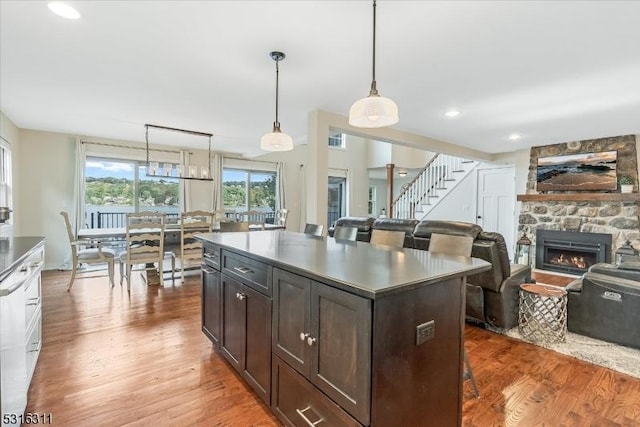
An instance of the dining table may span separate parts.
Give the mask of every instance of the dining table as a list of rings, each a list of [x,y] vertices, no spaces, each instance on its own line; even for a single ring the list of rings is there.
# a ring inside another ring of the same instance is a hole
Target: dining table
[[[76,238],[96,241],[100,241],[104,245],[108,245],[121,246],[126,237],[126,227],[112,227],[110,228],[83,228],[78,231]],[[179,255],[180,247],[180,235],[181,229],[180,224],[167,224],[165,227],[165,248]],[[152,266],[147,265],[143,279],[147,284],[152,285],[160,284],[156,273],[153,272]],[[282,225],[272,224],[257,225],[259,224],[252,224],[248,226],[250,231],[271,230],[277,230],[286,228]],[[211,232],[220,232],[220,222],[212,224]],[[147,230],[137,228],[136,233],[143,233]],[[209,232],[208,228],[204,228],[202,233]],[[172,279],[175,272],[171,271],[172,275]],[[193,268],[199,269],[199,265]],[[164,269],[163,274],[168,272]]]
[[[80,239],[124,239],[126,236],[126,227],[113,227],[111,228],[83,228],[78,231],[77,238]],[[264,229],[262,225],[251,224],[249,227],[250,231],[267,230],[276,230],[286,228],[282,225],[272,224],[264,224]],[[179,224],[169,224],[165,226],[165,235],[179,235],[181,228]],[[220,232],[220,223],[213,223],[211,231],[214,232]],[[135,230],[138,232],[142,232],[144,230]]]

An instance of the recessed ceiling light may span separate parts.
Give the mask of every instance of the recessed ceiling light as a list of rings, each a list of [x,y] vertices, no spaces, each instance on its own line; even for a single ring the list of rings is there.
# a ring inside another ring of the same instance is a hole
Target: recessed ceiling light
[[[57,1],[48,2],[48,6],[51,11],[60,16],[64,17],[68,19],[80,19],[80,13],[75,9],[69,5],[65,3]]]
[[[510,135],[509,134],[509,139],[512,140],[516,140],[521,139],[521,135],[517,134],[518,133],[514,133]]]
[[[460,115],[460,111],[454,110],[450,110],[452,111],[447,111],[445,114],[445,116],[450,117],[458,117],[456,116]]]

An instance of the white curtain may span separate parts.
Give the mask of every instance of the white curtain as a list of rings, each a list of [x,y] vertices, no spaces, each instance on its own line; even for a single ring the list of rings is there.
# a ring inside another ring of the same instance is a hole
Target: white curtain
[[[73,199],[73,203],[75,207],[75,231],[77,235],[79,229],[87,227],[85,215],[85,205],[83,200],[85,192],[85,175],[86,153],[86,148],[84,143],[78,139],[76,141],[76,162],[75,179]]]
[[[276,166],[277,178],[276,198],[275,205],[276,210],[286,208],[286,204],[285,189],[286,185],[285,163],[281,162],[277,162]]]
[[[191,210],[191,186],[189,180],[180,179],[182,195],[181,200],[181,212],[187,212]],[[183,173],[186,177],[188,173],[189,160],[190,155],[188,150],[180,150],[180,164],[184,168]]]
[[[222,154],[215,153],[213,157],[211,168],[211,175],[214,180],[213,183],[212,206],[212,210],[215,211],[221,209],[223,205],[222,194],[222,185],[223,163],[224,159]]]

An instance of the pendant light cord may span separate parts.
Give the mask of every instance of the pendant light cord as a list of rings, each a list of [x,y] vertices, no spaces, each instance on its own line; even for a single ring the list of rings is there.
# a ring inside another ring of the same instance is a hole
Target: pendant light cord
[[[376,57],[376,0],[373,0],[373,38],[372,71],[372,81],[371,85],[370,96],[377,96],[378,94],[376,83],[375,69]]]
[[[280,130],[280,125],[278,117],[279,94],[279,58],[276,58],[276,94],[275,113],[276,119],[274,123],[274,133],[277,129],[278,133]]]

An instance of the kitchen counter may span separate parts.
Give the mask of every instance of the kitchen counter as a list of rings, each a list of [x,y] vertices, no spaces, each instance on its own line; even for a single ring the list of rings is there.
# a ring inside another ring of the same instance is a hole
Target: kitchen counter
[[[440,254],[409,248],[401,249],[361,242],[340,242],[330,237],[320,237],[284,231],[261,231],[249,233],[209,233],[198,236],[201,241],[217,244],[232,250],[250,253],[254,257],[276,266],[326,282],[338,288],[372,299],[447,279],[457,278],[475,274],[489,269],[492,264],[480,259]]]
[[[10,274],[34,251],[44,244],[47,238],[42,237],[9,237],[0,239],[0,281]]]

